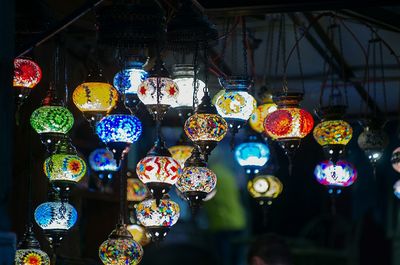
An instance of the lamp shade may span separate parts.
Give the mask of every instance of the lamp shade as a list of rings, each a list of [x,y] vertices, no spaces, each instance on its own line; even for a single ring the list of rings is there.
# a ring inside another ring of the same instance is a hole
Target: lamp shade
[[[83,114],[88,113],[96,113],[104,115],[112,110],[115,106],[117,102],[118,98],[118,93],[116,89],[111,85],[107,83],[99,82],[85,82],[78,86],[77,86],[73,92],[72,98],[75,105]]]
[[[135,224],[133,224],[127,226],[127,229],[130,233],[135,241],[139,243],[141,246],[145,246],[150,243],[151,239],[149,237],[146,232],[146,230],[143,226]]]
[[[185,161],[191,156],[194,146],[184,145],[176,145],[169,148],[168,149],[171,154],[172,158],[174,159],[180,164],[181,168],[184,168]]]
[[[395,149],[392,154],[391,159],[392,166],[395,171],[400,173],[400,147],[399,147]]]
[[[176,105],[179,93],[179,89],[176,83],[171,79],[167,77],[150,77],[143,81],[140,85],[138,89],[138,96],[141,101],[146,105],[157,105],[158,101],[157,100],[157,85],[159,88],[159,104],[162,105],[171,106]]]
[[[173,185],[177,182],[179,177],[182,173],[182,170],[178,162],[171,157],[165,156],[147,156],[138,162],[137,166],[136,171],[139,178],[144,184],[151,183],[163,183]]]
[[[126,68],[119,72],[114,76],[113,84],[116,89],[122,94],[127,94],[125,95],[133,94],[137,94],[137,91],[141,83],[148,77],[148,73],[144,70],[143,70],[141,65],[135,66],[134,64],[134,66]]]
[[[389,140],[387,135],[383,129],[379,128],[371,128],[367,126],[359,136],[357,141],[359,146],[364,152],[371,163],[374,164],[382,157],[384,150],[388,144]]]
[[[218,112],[224,119],[234,119],[242,121],[247,121],[250,117],[253,112],[256,108],[256,101],[253,96],[252,96],[246,91],[234,91],[226,90],[225,93],[220,96],[217,100],[215,105]]]
[[[400,180],[396,181],[393,187],[394,191],[394,195],[398,198],[400,199]]]
[[[266,103],[261,105],[256,108],[255,109],[251,115],[249,120],[249,124],[253,130],[259,133],[265,132],[264,131],[264,121],[265,119],[268,114],[273,112],[278,109],[277,108],[276,104],[272,103]]]
[[[316,126],[313,131],[313,135],[318,144],[322,146],[329,145],[347,145],[350,140],[351,140],[353,131],[351,126],[346,121],[342,120],[327,120],[323,121]]]
[[[226,122],[220,115],[216,114],[206,114],[208,113],[200,114],[196,113],[190,117],[186,120],[184,129],[186,134],[192,142],[207,141],[214,141],[218,142],[223,139],[227,132],[228,126]]]
[[[96,149],[90,153],[89,158],[89,163],[91,167],[94,171],[101,172],[114,172],[118,171],[119,167],[117,165],[116,161],[113,157],[113,153],[107,149],[105,148],[98,148],[100,149]]]
[[[42,106],[35,110],[32,114],[30,118],[30,122],[32,127],[38,134],[49,133],[60,133],[65,134],[69,132],[72,127],[74,123],[74,119],[72,114],[67,108],[60,106]]]
[[[97,125],[96,128],[96,132],[100,139],[106,144],[112,142],[132,143],[138,140],[142,132],[142,125],[140,121],[136,116],[124,114],[115,114],[104,117]]]
[[[283,185],[280,180],[276,177],[271,175],[259,175],[261,176],[257,176],[253,179],[248,181],[247,186],[248,191],[251,196],[252,197],[258,200],[260,200],[260,202],[265,200],[269,201],[276,198],[281,194],[283,189]]]
[[[331,161],[327,160],[320,163],[315,167],[314,174],[317,181],[321,184],[325,186],[332,187],[347,187],[351,185],[356,181],[357,177],[357,172],[354,166],[350,163],[344,160],[340,160],[335,164]]]
[[[188,192],[202,192],[207,194],[214,190],[216,186],[217,181],[217,177],[214,172],[206,167],[187,166],[183,170],[183,174],[179,179],[176,185],[179,191],[183,193]]]
[[[135,202],[139,202],[143,200],[148,196],[149,192],[147,188],[139,179],[129,178],[127,180],[127,201]]]
[[[34,215],[35,220],[38,225],[44,230],[68,230],[74,226],[77,220],[77,212],[73,206],[66,202],[62,202],[58,201],[56,202],[46,202],[39,205],[36,209]]]
[[[235,147],[235,156],[236,160],[240,166],[245,167],[261,167],[265,165],[269,159],[270,155],[270,151],[268,147],[265,143],[257,142],[244,142]]]
[[[167,199],[162,199],[158,205],[154,199],[150,199],[141,202],[136,205],[136,214],[139,222],[145,227],[170,227],[174,225],[178,221],[180,213],[180,209],[178,204],[171,200]]]
[[[53,154],[45,160],[43,167],[44,169],[45,175],[49,178],[50,182],[57,181],[63,181],[77,183],[83,178],[86,173],[86,169],[87,169],[85,161],[77,155],[71,154]]]
[[[17,88],[27,88],[31,89],[35,87],[40,81],[42,77],[42,72],[38,64],[31,60],[24,58],[18,58],[14,59],[14,67],[13,86]]]
[[[20,249],[16,250],[15,257],[15,265],[50,265],[50,260],[47,254],[43,251],[39,249],[32,248],[30,249]]]

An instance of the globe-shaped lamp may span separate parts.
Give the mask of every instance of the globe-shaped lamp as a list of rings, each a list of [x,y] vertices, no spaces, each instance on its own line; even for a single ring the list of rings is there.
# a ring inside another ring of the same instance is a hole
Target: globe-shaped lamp
[[[17,97],[17,102],[22,103],[28,97],[30,92],[40,81],[42,77],[42,72],[38,64],[31,60],[26,58],[15,58],[14,61],[13,87],[16,88],[18,92]]]
[[[384,130],[380,127],[366,126],[363,131],[359,136],[357,141],[360,148],[362,149],[373,166],[380,160],[383,154],[384,150],[387,146],[389,141],[388,137]]]
[[[258,173],[260,168],[262,168],[268,161],[270,157],[270,151],[267,144],[263,142],[257,140],[257,136],[251,135],[247,141],[240,144],[236,146],[234,150],[235,158],[239,165],[245,169],[246,173],[250,175]]]
[[[398,198],[400,199],[400,180],[396,181],[393,187],[394,191],[394,195]]]
[[[275,103],[271,102],[272,103],[266,103],[258,106],[253,112],[249,119],[249,124],[253,130],[257,132],[258,133],[263,133],[264,131],[264,121],[267,115],[277,110],[277,107]]]
[[[24,235],[22,239],[18,244],[17,249],[15,255],[15,265],[50,265],[50,261],[49,256],[45,252],[40,249],[40,245],[33,232],[32,225],[29,225],[27,230]]]
[[[92,169],[93,170],[98,173],[100,180],[108,181],[108,180],[112,179],[112,175],[119,170],[119,168],[116,161],[113,157],[113,153],[107,149],[105,148],[98,148],[91,152],[89,156],[89,164]]]
[[[129,231],[135,241],[139,243],[141,246],[145,246],[149,244],[151,242],[151,238],[148,235],[145,228],[142,226],[137,224],[127,225],[127,230]]]
[[[316,166],[314,171],[314,175],[317,181],[321,184],[329,188],[329,193],[333,193],[335,190],[339,190],[343,187],[347,187],[351,185],[356,181],[357,177],[357,172],[354,166],[350,163],[344,160],[339,160],[336,164],[329,160],[320,163]]]
[[[273,199],[277,198],[281,194],[283,189],[283,185],[281,181],[277,177],[270,175],[261,175],[256,177],[253,179],[248,181],[247,187],[248,191],[252,198],[256,199],[260,205],[271,204]]]
[[[147,188],[143,183],[143,182],[138,179],[132,178],[128,178],[127,181],[127,201],[130,202],[138,202],[142,201],[148,196],[149,192]]]
[[[392,154],[391,159],[392,166],[393,168],[396,172],[400,173],[400,147],[399,147],[395,149]]]

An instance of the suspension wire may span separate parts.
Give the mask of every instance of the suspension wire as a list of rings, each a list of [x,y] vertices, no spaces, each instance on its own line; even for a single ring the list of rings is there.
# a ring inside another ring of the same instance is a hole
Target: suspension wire
[[[286,23],[286,19],[285,14],[283,14],[281,20],[282,18],[282,27],[283,31],[282,38],[282,62],[283,84],[283,90],[286,95],[288,92],[287,75],[285,72],[286,67],[287,69],[286,60],[286,27],[285,29]]]
[[[34,171],[33,168],[33,148],[31,143],[29,150],[29,154],[28,169],[29,170],[28,175],[27,184],[28,188],[27,217],[28,222],[27,226],[30,228],[34,227],[33,226],[33,207],[32,180],[32,175]],[[32,129],[28,127],[29,133],[29,138],[32,139]]]
[[[367,63],[366,74],[365,81],[367,84],[367,94],[370,95],[370,57],[371,45],[371,41],[369,41],[367,49]],[[364,113],[365,113],[365,118],[367,118],[369,109],[368,110],[369,97],[367,97]],[[372,35],[371,33],[371,37],[372,39]]]
[[[305,93],[305,89],[304,76],[302,64],[301,60],[300,49],[300,45],[296,45],[296,50],[298,62],[298,65],[301,79],[302,87],[302,92]],[[293,27],[294,33],[295,43],[297,42],[298,38],[298,33],[297,28],[295,24],[296,23],[293,23]]]
[[[231,34],[229,34],[230,30],[230,26],[231,20],[229,17],[226,22],[226,28],[224,32],[226,36],[226,38],[224,38],[221,49],[220,55],[222,62],[225,58],[226,51],[228,40],[228,38],[231,37]],[[234,24],[232,28],[236,27],[234,26]]]
[[[341,27],[342,26],[338,25],[338,37],[340,53],[341,54],[341,58],[340,62],[342,71],[342,79],[344,83],[344,89],[343,87],[344,95],[344,102],[346,106],[348,106],[348,102],[347,83],[347,74],[345,71],[344,53],[343,42],[343,37]],[[339,91],[341,92],[340,89]]]
[[[264,69],[265,69],[263,77],[263,81],[266,85],[271,83],[272,71],[272,62],[273,54],[272,49],[273,51],[274,35],[274,30],[273,32],[275,20],[273,19],[269,24],[269,25],[266,38],[266,51],[264,61]]]
[[[383,94],[384,105],[385,117],[387,114],[388,109],[387,106],[387,102],[386,89],[385,74],[384,67],[383,52],[383,48],[382,41],[378,36],[379,40],[379,46],[380,60],[381,62],[380,66],[382,82]]]
[[[246,24],[246,20],[244,16],[241,17],[242,25],[242,34],[243,52],[243,72],[244,76],[248,77],[248,64],[247,47],[247,39]]]
[[[208,73],[209,69],[208,56],[208,43],[206,43],[204,49],[204,54],[205,70],[205,85],[203,89],[204,94],[208,94],[208,80],[209,78]]]
[[[377,64],[376,59],[376,42],[375,35],[374,35],[372,40],[373,42],[373,66],[372,64],[373,70],[373,98],[375,102],[377,99],[377,73],[376,68]],[[376,107],[376,103],[375,105],[374,110],[374,116],[376,115],[376,111],[377,111]]]
[[[196,45],[193,58],[193,67],[194,71],[193,84],[193,89],[194,87],[193,94],[193,105],[192,107],[194,111],[198,104],[197,93],[198,95],[198,87],[199,85],[197,80],[198,68],[198,57],[199,43],[196,43]]]
[[[237,71],[237,38],[237,30],[235,30],[232,35],[232,41],[231,58],[231,62],[233,67],[235,67],[236,68],[231,70],[234,71],[232,72]]]
[[[63,60],[64,78],[64,87],[65,93],[64,102],[65,106],[68,106],[69,95],[68,80],[68,75],[67,58],[67,53],[64,52],[63,55],[64,60]]]
[[[280,17],[279,26],[278,37],[277,44],[276,59],[275,72],[275,76],[278,77],[278,72],[280,60],[281,46],[283,30],[282,25],[282,18],[283,14],[281,14]]]

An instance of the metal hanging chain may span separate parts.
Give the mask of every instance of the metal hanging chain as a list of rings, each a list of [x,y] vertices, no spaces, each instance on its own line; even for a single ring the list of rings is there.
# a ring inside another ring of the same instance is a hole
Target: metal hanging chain
[[[373,63],[372,68],[373,66],[373,98],[375,102],[377,99],[377,74],[376,67],[377,69],[376,54],[376,43],[375,34],[373,40],[373,59],[372,57],[373,62],[371,63]],[[374,116],[376,113],[376,105],[375,103],[374,112]]]
[[[274,28],[275,20],[274,20],[270,22],[267,34],[266,41],[266,51],[264,61],[264,68],[265,70],[263,78],[263,83],[264,81],[266,85],[271,83],[272,71],[272,63],[273,53],[274,33]]]
[[[276,62],[275,69],[275,75],[277,78],[278,74],[279,65],[280,61],[281,49],[282,36],[284,33],[283,34],[282,21],[282,17],[283,15],[281,14],[280,18],[278,34],[277,46],[276,55],[276,59],[275,64]]]
[[[198,93],[198,88],[199,86],[197,78],[198,70],[198,59],[199,43],[197,43],[195,49],[193,59],[193,67],[194,71],[193,84],[193,105],[192,107],[194,111],[197,106],[198,106],[198,101],[197,97]]]
[[[300,45],[296,45],[296,50],[298,62],[298,65],[301,79],[302,87],[302,92],[305,93],[305,89],[304,76],[302,64],[301,59],[300,49]],[[295,24],[296,23],[293,23],[293,27],[294,33],[295,43],[298,43],[299,38],[298,37],[298,33],[297,28]]]
[[[226,30],[224,31],[224,35],[225,37],[222,44],[220,56],[222,62],[225,58],[226,51],[228,40],[228,38],[231,37],[229,33],[230,32],[230,28],[231,20],[229,17],[226,22]],[[233,26],[234,28],[234,25]]]
[[[382,82],[383,94],[384,106],[384,110],[387,115],[388,108],[387,110],[387,101],[386,90],[385,73],[384,67],[383,52],[383,48],[382,41],[379,37],[379,41],[380,65],[381,74]]]
[[[283,91],[286,95],[288,92],[287,74],[286,71],[285,71],[287,67],[286,54],[286,27],[285,29],[286,23],[285,23],[286,21],[284,13],[281,18],[282,22],[282,28],[283,32],[282,37],[282,63],[283,81]]]
[[[364,82],[366,83],[367,87],[367,94],[370,95],[370,59],[371,41],[372,40],[370,40],[367,47],[367,57],[365,78]],[[365,118],[367,118],[369,109],[368,106],[370,97],[367,97],[365,103],[365,108],[363,112],[364,112]],[[371,35],[371,39],[372,39],[372,33]]]
[[[244,16],[242,18],[241,16],[242,26],[242,34],[243,52],[243,73],[245,77],[248,77],[248,65],[247,44],[247,37],[246,20]]]
[[[208,43],[206,43],[204,47],[204,57],[205,67],[204,71],[205,77],[205,85],[203,89],[204,94],[208,94],[208,78],[209,80],[208,73],[209,69],[208,54]]]
[[[339,46],[341,57],[341,62],[340,60],[342,72],[342,79],[344,83],[343,92],[344,90],[344,95],[345,105],[348,106],[348,102],[347,83],[347,75],[345,71],[344,52],[343,43],[343,39],[342,30],[339,24],[338,27],[338,34]]]

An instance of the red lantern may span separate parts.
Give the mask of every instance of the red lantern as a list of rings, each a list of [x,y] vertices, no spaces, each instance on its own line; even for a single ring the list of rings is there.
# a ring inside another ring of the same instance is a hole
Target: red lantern
[[[42,73],[40,68],[38,64],[31,60],[23,58],[16,58],[14,61],[14,69],[13,86],[19,88],[29,88],[31,89],[35,87],[40,81],[42,77]]]

